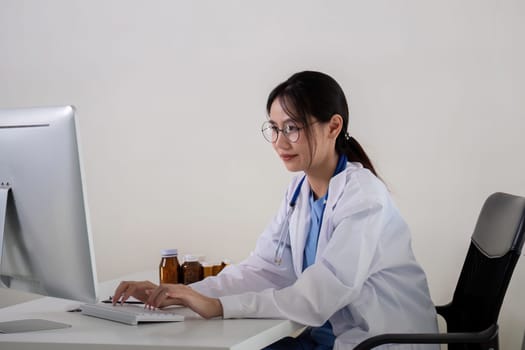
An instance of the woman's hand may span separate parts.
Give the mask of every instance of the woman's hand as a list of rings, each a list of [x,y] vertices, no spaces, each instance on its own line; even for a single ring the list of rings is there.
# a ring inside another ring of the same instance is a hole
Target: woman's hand
[[[151,308],[161,308],[170,305],[182,305],[188,307],[205,319],[221,316],[223,315],[222,305],[219,300],[219,299],[207,297],[197,292],[190,287],[182,284],[162,284],[153,290],[149,289],[145,290],[149,297],[145,303],[145,306]]]
[[[147,291],[155,290],[159,286],[149,281],[124,281],[119,284],[112,298],[113,305],[117,304],[118,302],[123,303],[130,297],[134,297],[144,303],[148,300],[149,295]]]

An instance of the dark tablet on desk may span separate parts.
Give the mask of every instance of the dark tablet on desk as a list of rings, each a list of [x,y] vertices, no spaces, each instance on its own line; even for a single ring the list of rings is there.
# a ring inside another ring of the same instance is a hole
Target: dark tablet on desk
[[[51,321],[40,319],[24,319],[22,320],[17,320],[4,322],[0,322],[0,333],[14,333],[36,331],[58,329],[71,327],[71,325],[63,323]]]

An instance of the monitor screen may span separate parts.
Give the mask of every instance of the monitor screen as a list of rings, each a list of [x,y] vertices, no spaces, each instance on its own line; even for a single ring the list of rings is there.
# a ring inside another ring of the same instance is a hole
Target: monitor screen
[[[83,182],[74,108],[70,106],[56,107],[13,109],[0,109],[0,286],[55,297],[90,302],[95,302],[97,283],[93,246],[87,211],[85,188]]]

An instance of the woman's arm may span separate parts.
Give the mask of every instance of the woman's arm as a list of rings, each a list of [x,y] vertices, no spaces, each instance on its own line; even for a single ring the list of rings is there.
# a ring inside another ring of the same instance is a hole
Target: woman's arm
[[[350,205],[342,206],[338,208],[344,210],[346,217],[336,224],[331,239],[326,248],[318,260],[303,272],[294,284],[279,290],[270,289],[257,293],[253,292],[236,295],[219,297],[223,307],[225,318],[259,317],[264,318],[284,318],[308,325],[315,326],[321,325],[337,311],[353,302],[359,297],[362,287],[369,276],[376,256],[376,248],[384,229],[384,225],[389,213],[378,198],[370,197],[352,201]]]

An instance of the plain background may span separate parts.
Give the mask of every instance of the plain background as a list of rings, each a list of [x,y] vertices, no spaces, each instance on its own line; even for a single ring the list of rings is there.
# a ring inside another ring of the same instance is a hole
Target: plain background
[[[306,69],[323,71],[333,76],[345,90],[351,107],[350,131],[365,147],[411,228],[415,254],[426,271],[435,304],[449,302],[481,205],[488,195],[499,190],[525,196],[524,132],[525,128],[525,2],[519,0],[363,1],[138,1],[0,0],[0,106],[4,108],[74,104],[77,108],[99,280],[108,280],[131,272],[157,268],[162,248],[178,248],[181,253],[203,254],[212,263],[227,257],[236,263],[249,254],[257,238],[276,211],[291,177],[259,132],[265,117],[265,100],[271,88],[295,72]],[[519,262],[500,316],[502,350],[519,348],[524,330],[525,261]]]

